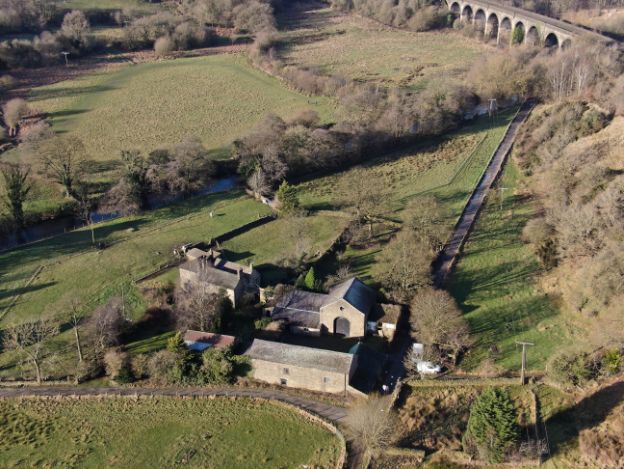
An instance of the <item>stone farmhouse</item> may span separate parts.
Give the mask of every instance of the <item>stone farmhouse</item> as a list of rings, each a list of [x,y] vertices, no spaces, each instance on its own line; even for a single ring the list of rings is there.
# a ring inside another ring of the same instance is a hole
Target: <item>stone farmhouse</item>
[[[185,287],[189,285],[201,286],[214,293],[224,291],[230,299],[235,307],[240,304],[241,299],[245,293],[258,294],[260,282],[260,274],[254,269],[252,265],[246,266],[223,259],[219,252],[213,249],[206,251],[195,248],[187,252],[187,261],[179,267],[181,285]]]
[[[349,385],[357,367],[357,356],[351,354],[289,344],[255,339],[251,346],[245,354],[251,359],[254,379],[283,386],[301,388],[316,391],[332,393],[344,393],[348,392],[359,393]]]
[[[366,333],[367,319],[375,304],[376,295],[375,291],[356,278],[352,278],[333,287],[328,294],[310,292],[296,289],[287,294],[280,300],[271,313],[271,319],[285,321],[292,332],[315,334],[329,333],[341,335],[345,337],[363,337]]]

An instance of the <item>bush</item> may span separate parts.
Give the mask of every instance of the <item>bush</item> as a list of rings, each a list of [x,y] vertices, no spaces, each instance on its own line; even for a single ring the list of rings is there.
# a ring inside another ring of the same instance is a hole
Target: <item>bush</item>
[[[605,374],[610,375],[616,374],[620,371],[622,364],[622,355],[619,349],[614,349],[606,352],[602,359],[602,368]]]
[[[591,374],[588,368],[585,354],[579,354],[568,351],[562,351],[552,357],[546,367],[547,375],[552,381],[565,389],[582,386],[591,378]]]
[[[163,57],[171,54],[174,50],[174,42],[170,36],[164,36],[157,39],[154,44],[154,51],[158,57]]]
[[[149,375],[155,382],[163,384],[174,384],[180,381],[180,376],[178,362],[178,358],[175,353],[168,350],[162,350],[152,355],[149,359],[148,365]]]
[[[467,429],[464,435],[463,444],[468,452],[476,453],[482,458],[491,463],[499,463],[503,462],[511,449],[515,447],[519,439],[519,428],[517,422],[517,411],[507,391],[496,388],[489,388],[482,393],[471,406]]]
[[[110,378],[120,383],[127,383],[133,380],[132,372],[130,364],[130,358],[128,353],[115,349],[111,349],[104,354],[104,361],[106,373]]]

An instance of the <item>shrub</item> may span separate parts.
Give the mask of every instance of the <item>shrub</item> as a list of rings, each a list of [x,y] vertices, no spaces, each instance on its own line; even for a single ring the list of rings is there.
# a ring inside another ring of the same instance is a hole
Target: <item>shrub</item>
[[[178,358],[175,353],[168,350],[162,350],[154,354],[149,358],[148,367],[150,378],[158,383],[167,384],[173,384],[179,381],[180,377],[178,362]]]
[[[138,354],[131,357],[130,364],[131,371],[133,376],[137,379],[142,379],[146,378],[150,376],[150,370],[149,366],[150,358],[147,354]]]
[[[115,349],[109,349],[104,356],[104,361],[106,373],[109,377],[118,382],[123,383],[131,382],[133,379],[130,363],[130,359],[128,353]]]
[[[517,443],[519,438],[519,428],[517,422],[517,411],[507,391],[495,388],[489,388],[482,393],[471,406],[468,424],[463,441],[464,445],[469,452],[476,452],[482,458],[491,463],[499,463],[504,461],[507,454]]]
[[[620,350],[614,349],[606,352],[602,359],[602,368],[606,374],[611,375],[615,374],[619,372],[622,364],[622,356]]]
[[[547,365],[546,369],[548,376],[554,383],[559,385],[566,389],[581,386],[587,382],[591,377],[587,364],[585,354],[579,354],[568,351],[562,351],[553,356]]]
[[[174,42],[170,36],[164,36],[157,39],[154,44],[154,51],[158,57],[163,57],[169,55],[173,52],[174,48]]]
[[[202,363],[198,375],[198,380],[203,383],[210,384],[226,384],[231,382],[234,377],[234,363],[232,359],[232,355],[229,349],[220,349],[212,347],[203,352],[202,357]]]
[[[21,120],[30,112],[30,108],[25,100],[20,98],[14,98],[4,104],[3,109],[2,107],[4,120],[9,129],[9,136],[15,136]]]

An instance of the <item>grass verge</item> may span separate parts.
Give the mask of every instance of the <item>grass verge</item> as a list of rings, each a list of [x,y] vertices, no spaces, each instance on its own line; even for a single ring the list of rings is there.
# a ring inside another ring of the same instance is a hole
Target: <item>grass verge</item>
[[[535,203],[518,193],[520,174],[514,162],[509,161],[498,186],[508,188],[507,192],[493,190],[470,236],[450,281],[449,288],[463,310],[474,340],[474,345],[463,361],[462,367],[468,370],[475,369],[485,358],[492,358],[499,365],[507,369],[517,370],[520,366],[520,354],[515,341],[527,341],[536,344],[528,349],[527,364],[529,369],[542,369],[552,352],[565,343],[567,335],[562,325],[558,310],[551,300],[536,284],[536,276],[541,272],[538,260],[530,248],[521,241],[522,228],[532,216],[536,208]]]

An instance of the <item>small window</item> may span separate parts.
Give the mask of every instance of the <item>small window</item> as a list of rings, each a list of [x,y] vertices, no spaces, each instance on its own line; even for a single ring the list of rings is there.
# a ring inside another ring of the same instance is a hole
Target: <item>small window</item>
[[[339,309],[340,311],[344,311],[345,308],[342,306],[340,306]]]
[[[280,385],[285,386],[287,385],[287,379],[285,378],[281,378],[280,381]]]
[[[287,374],[285,375],[289,374],[289,369],[287,368],[283,368],[283,374]]]
[[[328,377],[323,377],[323,383],[326,384],[331,382],[331,379]]]

